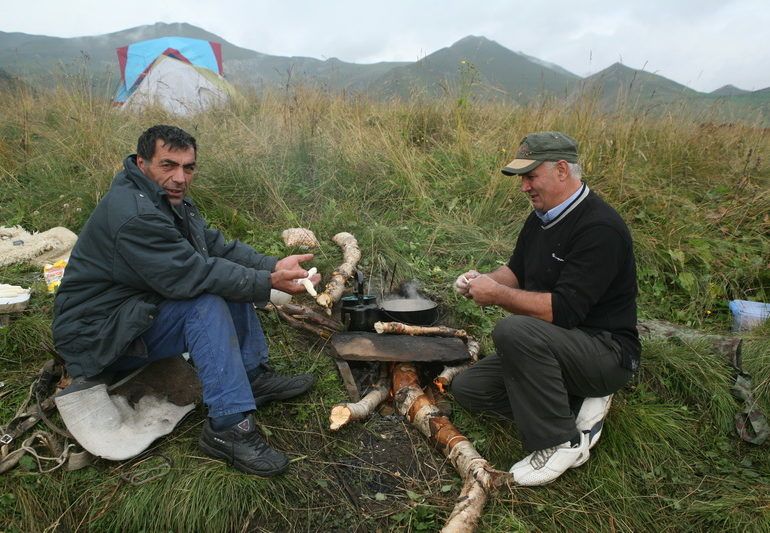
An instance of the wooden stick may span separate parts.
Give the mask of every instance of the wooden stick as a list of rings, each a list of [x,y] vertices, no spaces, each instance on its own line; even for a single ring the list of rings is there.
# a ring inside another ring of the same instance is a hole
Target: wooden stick
[[[340,232],[331,239],[342,248],[343,254],[343,262],[334,272],[323,293],[319,294],[316,298],[317,303],[329,312],[331,308],[342,296],[347,280],[352,276],[361,257],[361,253],[356,239],[352,234],[345,232]]]
[[[281,306],[271,306],[279,315],[282,319],[295,328],[302,329],[319,336],[324,339],[328,339],[332,336],[333,332],[327,330],[320,326],[313,325],[297,319],[290,315],[281,308]]]
[[[512,477],[509,473],[496,470],[478,453],[470,442],[439,410],[421,388],[415,366],[410,363],[398,363],[393,368],[392,373],[394,400],[397,410],[425,435],[437,445],[453,465],[464,481],[463,489],[442,532],[449,533],[474,531],[490,491],[506,481],[511,481]]]
[[[282,310],[299,320],[303,320],[315,323],[328,329],[335,331],[343,331],[345,328],[342,323],[334,319],[328,317],[314,310],[304,306],[290,303],[287,303],[280,306]]]
[[[398,334],[414,336],[433,336],[467,338],[469,334],[464,330],[451,328],[444,326],[420,326],[410,325],[398,322],[376,322],[374,325],[375,331],[380,334]]]

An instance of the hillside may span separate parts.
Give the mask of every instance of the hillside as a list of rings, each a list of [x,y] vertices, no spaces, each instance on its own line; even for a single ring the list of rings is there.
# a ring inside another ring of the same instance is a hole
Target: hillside
[[[691,112],[700,113],[717,109],[722,121],[749,121],[770,125],[770,88],[751,92],[727,85],[706,95],[661,76],[617,63],[584,79],[559,66],[520,52],[515,52],[483,36],[468,36],[415,62],[382,62],[371,64],[356,64],[333,58],[323,60],[310,57],[287,57],[266,54],[240,47],[204,29],[185,23],[156,23],[102,35],[68,38],[0,32],[0,65],[10,75],[27,82],[33,87],[52,88],[65,78],[74,74],[87,77],[99,96],[112,97],[119,73],[115,49],[136,41],[174,35],[215,41],[222,45],[225,77],[237,86],[258,92],[302,84],[333,92],[362,93],[378,98],[404,98],[416,95],[435,97],[448,94],[462,98],[468,97],[509,102],[527,103],[547,95],[573,100],[587,94],[595,96],[603,109],[612,111],[629,104],[659,113],[671,106],[689,106]]]
[[[745,94],[752,92],[750,91],[744,90],[734,86],[734,85],[729,84],[721,87],[715,90],[708,94],[712,96],[733,96]]]
[[[172,35],[220,42],[222,46],[225,76],[233,83],[260,88],[275,87],[285,84],[289,75],[295,80],[311,81],[320,85],[336,89],[362,86],[392,67],[404,64],[399,62],[364,65],[343,62],[335,58],[323,61],[315,58],[274,56],[239,47],[204,29],[185,23],[157,23],[97,36],[64,38],[0,32],[0,63],[10,72],[27,78],[42,86],[52,86],[56,80],[50,73],[79,71],[84,61],[97,87],[111,84],[119,75],[115,49],[130,43]]]
[[[605,69],[582,80],[578,87],[580,91],[589,94],[596,94],[604,104],[613,104],[620,98],[627,101],[658,102],[670,102],[683,99],[691,99],[697,97],[700,93],[683,85],[656,74],[628,67],[620,63],[615,63]]]
[[[152,25],[141,26],[103,35],[69,38],[64,38],[12,33],[0,32],[0,63],[6,70],[42,86],[51,86],[56,83],[56,74],[77,72],[85,65],[92,76],[94,86],[102,88],[105,84],[109,85],[111,90],[119,76],[116,49],[132,42],[172,35],[217,41],[222,44],[223,56],[233,59],[250,58],[262,55],[256,52],[238,47],[203,29],[184,23],[157,23]]]
[[[372,91],[391,96],[406,97],[416,92],[436,96],[451,92],[469,91],[475,95],[525,102],[541,94],[563,94],[579,77],[560,68],[551,68],[545,63],[512,51],[485,37],[468,36],[448,47],[439,50],[414,63],[393,69],[373,82],[371,86]]]

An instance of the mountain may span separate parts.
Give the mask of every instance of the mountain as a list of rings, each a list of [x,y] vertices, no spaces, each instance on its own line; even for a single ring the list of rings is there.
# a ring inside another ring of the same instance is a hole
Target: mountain
[[[733,85],[729,84],[721,87],[708,94],[711,96],[718,96],[716,97],[725,96],[727,97],[750,93],[751,91],[744,90],[736,87]]]
[[[596,95],[602,103],[609,107],[622,102],[637,103],[662,103],[697,98],[701,93],[657,74],[631,68],[618,62],[603,70],[584,79],[579,85],[579,91],[584,94]]]
[[[417,92],[433,96],[449,93],[462,95],[467,92],[476,95],[524,102],[542,94],[562,94],[581,78],[559,67],[553,68],[546,63],[512,51],[485,37],[468,36],[413,63],[391,69],[369,85],[373,92],[391,96],[407,97]]]
[[[323,61],[315,58],[271,56],[237,46],[208,31],[186,23],[157,23],[102,35],[72,38],[63,38],[14,33],[0,32],[0,63],[8,72],[24,77],[44,86],[53,86],[57,81],[57,73],[62,74],[76,72],[85,65],[92,76],[94,86],[107,88],[108,92],[113,90],[119,76],[116,49],[134,42],[168,36],[177,36],[195,38],[218,42],[222,45],[222,51],[225,75],[232,83],[259,87],[285,85],[288,79],[309,81],[335,89],[363,86],[392,67],[406,64],[399,62],[387,62],[365,65],[344,62],[334,58]]]
[[[226,77],[236,84],[255,87],[259,89],[281,87],[298,83],[314,85],[333,90],[352,90],[359,91],[365,89],[374,79],[393,68],[407,64],[403,62],[383,62],[371,64],[359,64],[344,62],[336,58],[323,60],[307,57],[285,57],[260,54],[260,57],[234,60],[224,59]]]
[[[0,64],[8,71],[45,86],[53,86],[57,81],[57,75],[76,72],[85,66],[94,78],[94,85],[106,84],[115,85],[119,76],[116,49],[132,42],[171,35],[189,37],[221,42],[224,56],[235,59],[255,56],[260,54],[234,45],[209,32],[185,23],[157,24],[142,26],[102,35],[70,38],[64,38],[13,33],[0,32]]]
[[[409,97],[413,95],[471,97],[526,103],[547,95],[572,99],[583,95],[596,96],[604,109],[610,110],[629,103],[662,112],[670,104],[684,102],[688,109],[696,112],[716,109],[726,120],[760,120],[770,124],[770,88],[749,92],[727,85],[708,94],[701,93],[659,75],[617,63],[587,78],[581,78],[559,66],[504,47],[492,40],[479,36],[468,36],[415,62],[383,62],[371,64],[355,64],[332,58],[325,60],[308,57],[285,57],[266,54],[237,46],[206,30],[186,23],[156,23],[102,35],[68,38],[0,32],[0,87],[53,87],[65,77],[81,73],[87,74],[100,94],[111,97],[120,75],[115,49],[137,41],[168,36],[190,37],[219,42],[222,47],[225,76],[236,85],[258,90],[308,84],[332,91],[366,92],[375,97]]]

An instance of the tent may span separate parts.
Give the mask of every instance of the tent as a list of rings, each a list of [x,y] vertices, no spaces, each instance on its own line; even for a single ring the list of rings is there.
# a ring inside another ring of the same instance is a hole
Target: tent
[[[183,37],[165,37],[138,42],[117,49],[122,81],[112,103],[125,109],[137,110],[156,105],[176,114],[183,115],[193,114],[227,101],[234,93],[233,87],[223,78],[221,44],[213,42]]]

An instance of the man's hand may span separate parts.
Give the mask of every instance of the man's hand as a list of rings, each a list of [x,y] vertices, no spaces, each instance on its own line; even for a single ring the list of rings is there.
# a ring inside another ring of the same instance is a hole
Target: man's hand
[[[469,281],[481,275],[480,273],[474,270],[469,271],[460,275],[457,279],[455,283],[455,288],[458,293],[470,299],[469,290]]]
[[[505,287],[487,275],[480,274],[469,280],[467,285],[468,297],[472,298],[476,304],[480,306],[491,305],[498,305],[497,297],[504,291]]]
[[[297,281],[306,277],[308,272],[301,267],[300,263],[313,259],[314,254],[301,254],[299,255],[291,255],[279,260],[276,264],[275,270],[271,275],[272,288],[286,292],[290,294],[297,294],[306,290],[304,286]],[[315,274],[309,278],[313,286],[317,285],[321,278],[320,274]]]
[[[298,255],[291,255],[279,260],[275,266],[275,271],[286,270],[295,270],[303,267],[299,264],[311,260],[315,256],[312,254],[300,254]]]
[[[306,291],[305,286],[301,284],[296,280],[304,279],[307,275],[307,271],[301,268],[291,270],[277,270],[270,274],[272,289],[279,290],[291,294],[298,294]],[[320,280],[320,275],[316,274],[310,278],[314,285]]]

